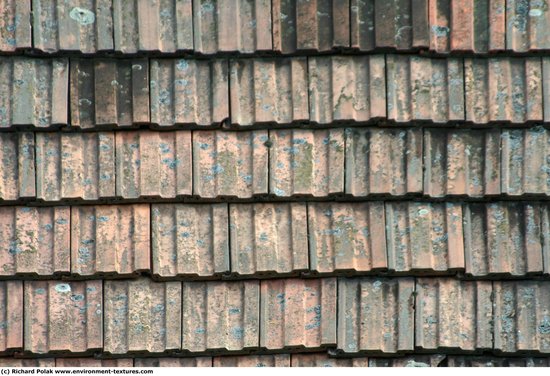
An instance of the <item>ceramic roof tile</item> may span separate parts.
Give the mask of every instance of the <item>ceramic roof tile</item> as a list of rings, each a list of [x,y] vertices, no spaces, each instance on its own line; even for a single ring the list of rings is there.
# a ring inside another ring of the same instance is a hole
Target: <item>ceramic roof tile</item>
[[[296,0],[272,0],[273,40],[273,49],[284,54],[299,51],[329,51],[340,48],[350,47],[350,25],[349,0],[345,0],[334,2],[330,0],[314,0],[310,1]]]
[[[182,350],[193,352],[207,352],[211,354],[218,351],[238,351],[250,348],[257,348],[259,339],[259,316],[260,290],[259,281],[222,282],[214,281],[208,282],[183,282],[183,317]]]
[[[426,129],[424,135],[424,193],[433,197],[442,197],[448,195],[455,195],[475,197],[500,194],[500,176],[501,172],[500,155],[500,130],[480,130]]]
[[[345,175],[346,173],[345,193],[357,197],[375,194],[404,195],[410,193],[422,193],[422,131],[418,129],[397,129],[363,128],[361,129],[347,129],[345,133],[346,142]]]
[[[267,50],[272,50],[272,32],[271,1],[267,0],[250,1],[246,0],[193,0],[193,11],[194,41],[196,51],[205,54],[213,54],[219,52],[233,52],[250,53]]]
[[[49,281],[25,281],[24,314],[25,322],[24,351],[39,354],[54,352],[59,353],[85,353],[100,349],[103,345],[103,310],[102,281],[72,282]]]
[[[220,204],[198,204],[160,204],[152,206],[152,246],[153,274],[160,277],[170,277],[183,276],[202,277],[219,276],[228,272],[230,268],[229,253],[229,224],[227,203]]]
[[[503,357],[503,358],[484,356],[457,356],[451,355],[448,356],[447,365],[449,367],[549,367],[550,363],[548,358],[521,358]]]
[[[541,206],[541,214],[540,233],[542,234],[542,238],[543,264],[544,274],[550,274],[550,206],[546,204]],[[530,234],[537,234],[537,227],[538,223],[535,221],[534,225],[530,222],[528,222],[528,227],[531,227],[532,231],[530,231]],[[530,249],[536,249],[535,247],[531,248],[532,244],[530,244]]]
[[[249,126],[267,123],[289,124],[309,120],[308,107],[308,94],[307,59],[300,57],[293,58],[271,58],[231,60],[230,80],[231,114],[231,123],[240,126]]]
[[[267,194],[268,186],[268,149],[265,143],[268,139],[267,131],[237,132],[207,131],[194,131],[193,136],[193,194],[204,198],[213,198],[221,196],[240,198],[250,198],[254,196]]]
[[[329,358],[326,353],[314,353],[310,354],[293,354],[291,357],[291,361],[292,367],[369,367],[369,362],[368,358],[353,358],[349,359],[341,358]]]
[[[436,355],[414,355],[402,357],[392,358],[369,358],[368,366],[371,367],[441,367],[445,360],[446,356],[438,354]]]
[[[384,204],[380,202],[370,202],[366,203],[308,203],[308,219],[310,254],[310,270],[321,273],[346,272],[368,272],[374,270],[387,268],[386,245],[384,222]]]
[[[112,0],[112,4],[114,31],[114,50],[127,54],[143,51],[156,51],[168,53],[184,50],[193,50],[192,0],[181,0],[177,1],[169,0],[154,1],[146,0]]]
[[[543,258],[541,237],[543,209],[540,204],[508,202],[498,202],[487,204],[470,203],[465,205],[464,218],[464,233],[466,269],[466,273],[477,277],[489,275],[507,275],[522,276],[535,273],[540,274],[543,270]],[[547,205],[543,205],[545,210]]]
[[[521,123],[532,121],[539,121],[543,120],[542,89],[543,84],[542,77],[542,68],[541,59],[536,57],[522,58],[499,57],[499,58],[478,59],[466,58],[464,62],[466,110],[466,120],[476,123],[502,122]]]
[[[19,350],[23,348],[23,281],[0,281],[0,354],[9,351]]]
[[[121,126],[128,126],[149,122],[149,69],[148,60],[144,59],[81,59],[71,59],[70,74],[70,82],[71,126],[83,128],[94,128],[108,125]]]
[[[212,367],[212,358],[210,357],[177,358],[173,357],[174,358],[136,358],[134,361],[134,366],[137,367]]]
[[[526,52],[534,50],[546,49],[550,49],[550,36],[549,32],[550,24],[550,16],[547,3],[543,1],[521,0],[508,0],[506,3],[506,39],[507,49],[517,52]]]
[[[143,353],[161,353],[180,348],[181,337],[182,291],[181,282],[154,282],[147,278],[142,278],[135,280],[104,281],[105,320],[104,333],[104,352],[112,354]]]
[[[151,64],[150,82],[151,112],[151,122],[160,126],[187,125],[208,126],[218,125],[225,119],[229,117],[229,86],[228,61],[219,59],[204,60],[180,59],[152,59]]]
[[[458,349],[464,351],[491,349],[493,344],[492,321],[492,283],[488,281],[460,281],[456,279],[444,278],[419,278],[416,282],[416,307],[415,344],[419,349],[427,350]]]
[[[27,207],[0,207],[0,242],[2,249],[0,253],[0,275],[7,276],[19,275],[46,276],[51,276],[55,274],[65,274],[70,272],[70,209],[66,207],[51,207],[47,208]]]
[[[387,55],[387,76],[388,90],[387,97],[388,119],[398,122],[407,122],[415,120],[442,123],[464,120],[464,81],[463,60],[458,58],[434,59],[417,56],[395,55]]]
[[[310,121],[320,124],[329,124],[341,121],[362,123],[377,118],[382,118],[386,116],[386,94],[385,57],[381,55],[371,55],[369,56],[346,56],[312,57],[308,59],[309,92],[310,106]]]
[[[45,52],[70,51],[76,51],[89,54],[101,51],[113,49],[113,35],[112,0],[32,0],[33,24],[33,47]]]
[[[137,275],[141,271],[150,271],[150,205],[140,204],[138,205],[109,205],[72,207],[71,212],[71,272],[81,276],[102,275]]]
[[[300,271],[308,269],[307,211],[305,203],[258,204],[233,204],[229,206],[230,216],[231,270],[234,275],[271,275],[276,276],[296,274]]]
[[[452,203],[390,202],[386,202],[386,226],[388,250],[388,264],[390,270],[398,272],[425,272],[429,273],[446,272],[464,269],[464,250],[462,216],[462,204]]]
[[[57,358],[55,361],[55,366],[58,367],[107,367],[111,368],[116,367],[133,367],[134,363],[133,359],[129,358],[125,359],[105,359],[83,358]]]
[[[339,279],[338,306],[338,339],[337,348],[339,352],[346,353],[370,352],[381,353],[394,353],[414,350],[414,298],[415,284],[412,278],[391,279],[369,278],[351,278],[349,279]]]
[[[39,128],[44,128],[53,125],[67,124],[68,102],[68,81],[69,67],[68,60],[63,58],[41,59],[22,57],[5,57],[0,60],[0,82],[2,89],[2,93],[0,101],[0,127],[5,128],[16,126],[33,126]]]
[[[270,150],[270,193],[276,196],[285,197],[300,195],[319,197],[342,193],[344,189],[344,129],[320,129],[314,130],[294,129],[292,130],[276,130],[270,131],[270,140],[272,144]]]
[[[0,51],[7,52],[13,52],[22,49],[26,49],[32,47],[31,36],[31,0],[16,1],[12,0],[2,0],[0,3],[1,14],[0,12]]]
[[[0,200],[5,201],[15,201],[24,198],[30,198],[35,196],[35,156],[34,147],[35,141],[33,133],[0,133],[0,159],[2,162],[2,168],[0,176]]]
[[[16,368],[25,367],[41,367],[39,368],[48,367],[55,367],[55,358],[38,358],[32,359],[10,358],[0,358],[0,367],[18,367]]]
[[[320,348],[328,346],[333,346],[336,342],[337,286],[336,279],[332,278],[325,279],[287,279],[267,280],[261,281],[261,303],[260,346],[269,350],[299,348]]]
[[[543,117],[545,122],[550,122],[550,58],[546,57],[542,57],[542,62],[543,92]]]
[[[117,196],[127,199],[133,199],[145,197],[164,198],[173,198],[184,195],[190,195],[192,191],[191,148],[191,133],[187,131],[158,132],[153,131],[116,132],[116,186]]]
[[[290,354],[281,354],[279,355],[259,355],[237,356],[215,357],[213,360],[214,367],[290,367]]]
[[[99,133],[36,133],[36,175],[37,199],[45,201],[74,200],[96,200],[115,196],[115,170],[114,166],[115,160],[115,140],[114,133],[103,132]]]
[[[550,309],[550,284],[546,281],[515,281],[511,282],[501,281],[494,281],[494,344],[494,349],[500,353],[537,352],[546,354],[550,352],[550,317],[548,313]]]

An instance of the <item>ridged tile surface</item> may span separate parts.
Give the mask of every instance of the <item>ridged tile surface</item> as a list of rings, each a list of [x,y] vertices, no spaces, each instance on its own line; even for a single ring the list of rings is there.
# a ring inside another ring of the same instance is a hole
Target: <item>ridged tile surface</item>
[[[549,30],[550,24],[550,15],[548,12],[548,5],[546,1],[520,0],[508,0],[506,3],[506,45],[507,49],[517,52],[527,52],[535,50],[550,49],[550,34]]]
[[[257,355],[235,356],[215,357],[213,360],[213,366],[216,367],[290,367],[291,355],[287,354],[283,354],[279,355]]]
[[[0,353],[9,352],[16,350],[21,350],[23,347],[23,328],[24,324],[23,301],[23,281],[0,281]]]
[[[438,355],[413,355],[401,357],[391,358],[369,358],[368,363],[369,367],[413,367],[411,368],[420,367],[442,367],[441,363],[444,363],[446,356],[437,354]]]
[[[484,356],[451,356],[448,356],[447,363],[448,367],[549,367],[549,358],[521,358],[513,357],[503,358]]]
[[[116,367],[134,367],[134,362],[132,358],[124,359],[104,359],[82,358],[59,358],[55,360],[55,367],[74,367],[78,368],[83,367],[107,367],[111,368]]]
[[[157,358],[134,358],[134,366],[137,367],[212,367],[212,358],[210,357],[179,358]]]
[[[24,367],[55,367],[55,358],[40,358],[32,359],[10,358],[0,358],[0,367],[15,367],[19,368]]]
[[[25,0],[21,1],[13,0],[2,0],[0,3],[0,32],[0,51],[11,52],[32,47],[31,24],[31,0]]]
[[[314,353],[312,354],[293,354],[291,357],[291,366],[294,367],[369,367],[369,362],[368,358],[361,358],[343,359],[329,358],[326,353]]]
[[[35,196],[35,164],[34,137],[32,133],[2,133],[0,136],[0,159],[2,162],[2,167],[0,170],[0,201],[15,201],[24,198],[30,198]]]

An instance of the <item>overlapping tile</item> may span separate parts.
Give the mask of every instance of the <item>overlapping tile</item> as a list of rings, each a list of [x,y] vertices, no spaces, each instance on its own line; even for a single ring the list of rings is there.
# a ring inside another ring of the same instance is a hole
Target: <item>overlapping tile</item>
[[[506,48],[515,52],[526,52],[536,50],[546,50],[550,48],[550,35],[549,31],[550,23],[550,16],[547,1],[510,0],[506,2]]]
[[[56,358],[55,361],[55,366],[58,367],[107,367],[111,368],[116,367],[134,367],[134,360],[130,358],[124,359],[125,358],[117,359],[105,359],[83,358]]]
[[[412,355],[403,357],[391,358],[370,358],[368,363],[369,367],[441,367],[445,360],[446,356],[441,354],[435,355]]]
[[[175,358],[177,357],[167,358],[162,358],[138,358],[134,359],[134,366],[137,367],[212,367],[212,357]]]
[[[48,367],[55,367],[55,358],[36,358],[32,359],[10,358],[0,358],[0,367],[18,367],[16,368],[25,367],[41,367],[39,368]]]
[[[329,358],[327,353],[313,353],[311,354],[293,354],[291,357],[291,366],[294,367],[369,367],[369,358],[353,358],[349,359],[343,358]]]
[[[35,139],[33,133],[2,133],[0,136],[0,158],[2,162],[2,166],[0,170],[0,201],[16,201],[20,199],[34,197],[36,193],[35,182]]]
[[[513,357],[506,357],[472,356],[455,356],[452,355],[448,356],[447,365],[449,367],[550,367],[549,358]]]
[[[215,357],[213,360],[213,366],[216,367],[290,367],[291,358],[289,354],[282,354],[278,355],[257,355],[235,356]]]
[[[0,17],[0,51],[7,52],[14,52],[23,49],[27,49],[32,47],[31,25],[31,0],[20,1],[8,0],[2,0],[0,3],[0,9],[2,9]]]
[[[23,301],[23,281],[0,281],[0,353],[11,352],[15,350],[19,350],[23,348],[23,328],[24,324]]]

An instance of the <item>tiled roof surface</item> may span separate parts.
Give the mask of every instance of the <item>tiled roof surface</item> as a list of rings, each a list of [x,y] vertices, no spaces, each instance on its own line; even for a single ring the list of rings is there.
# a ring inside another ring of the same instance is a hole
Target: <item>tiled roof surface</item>
[[[550,366],[550,11],[545,2],[532,0],[64,0],[0,0],[0,367],[252,367],[410,367]]]

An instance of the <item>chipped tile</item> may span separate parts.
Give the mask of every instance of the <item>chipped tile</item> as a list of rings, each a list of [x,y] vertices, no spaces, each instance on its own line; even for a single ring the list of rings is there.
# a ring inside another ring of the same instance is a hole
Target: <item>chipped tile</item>
[[[0,354],[9,351],[19,350],[23,348],[23,327],[24,323],[23,312],[23,281],[0,281]],[[2,365],[2,358],[0,358],[0,365]]]
[[[1,162],[0,187],[0,201],[15,201],[24,198],[32,198],[36,196],[35,177],[35,136],[31,133],[0,133],[0,158]]]
[[[281,354],[279,355],[255,355],[235,356],[215,357],[213,360],[213,366],[216,367],[290,367],[290,354]]]

